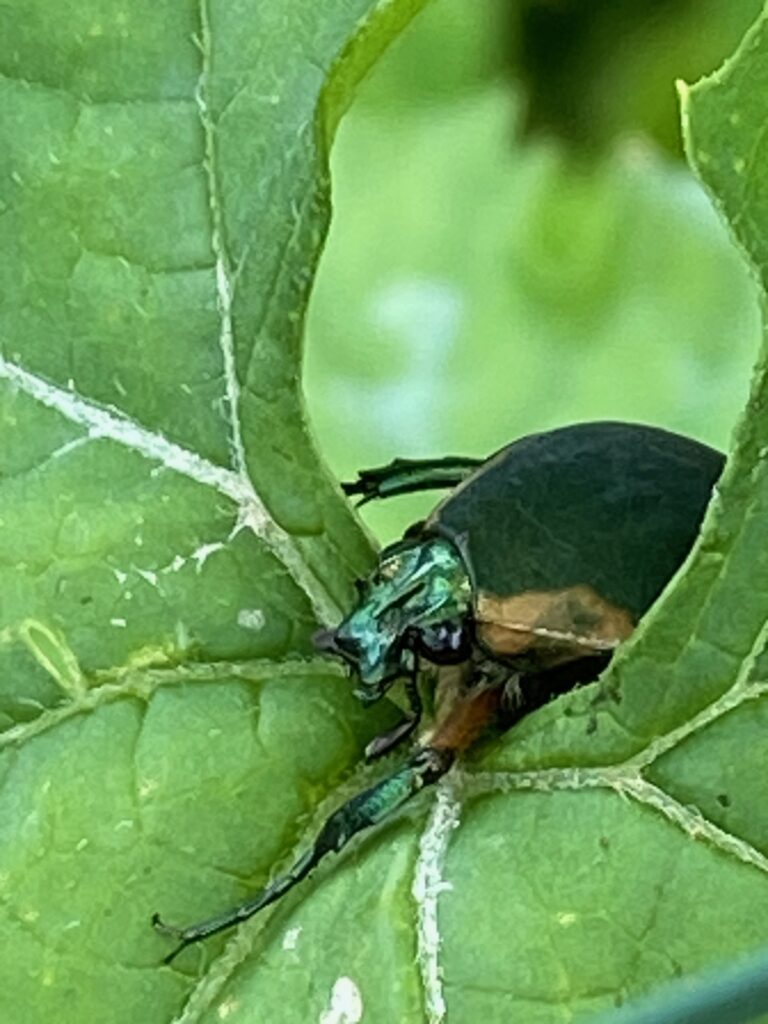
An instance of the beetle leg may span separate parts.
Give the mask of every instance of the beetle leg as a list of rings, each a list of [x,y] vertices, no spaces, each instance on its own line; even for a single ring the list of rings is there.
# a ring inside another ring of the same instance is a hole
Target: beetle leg
[[[521,688],[521,677],[519,673],[513,671],[503,683],[501,703],[501,709],[504,714],[512,714],[518,711],[523,705],[524,700]]]
[[[405,716],[391,729],[375,737],[366,745],[364,753],[366,761],[371,762],[380,758],[411,736],[417,727],[419,719],[414,716]]]
[[[464,692],[454,697],[447,709],[439,709],[439,720],[437,726],[425,738],[425,746],[437,750],[450,752],[452,756],[463,753],[476,742],[492,723],[496,722],[503,708],[504,687],[494,684],[490,685],[482,681]]]
[[[247,919],[277,900],[305,878],[328,853],[341,851],[356,834],[378,823],[424,787],[437,781],[449,768],[453,760],[452,750],[427,748],[418,749],[397,771],[351,799],[329,816],[309,850],[285,873],[267,885],[251,899],[222,914],[191,926],[180,928],[165,923],[158,914],[153,915],[152,924],[161,933],[176,939],[178,944],[162,961],[167,964],[189,945],[225,930]]]
[[[425,787],[438,781],[451,766],[457,754],[465,750],[476,740],[498,713],[501,699],[501,688],[478,686],[458,698],[428,742],[418,747],[404,764],[392,774],[352,798],[329,816],[309,850],[285,873],[266,886],[255,896],[229,911],[194,925],[180,928],[165,923],[158,914],[153,915],[152,923],[158,931],[177,940],[177,945],[163,960],[167,965],[186,947],[244,921],[276,901],[303,880],[328,853],[341,851],[355,835],[380,822]]]
[[[483,460],[467,457],[449,456],[437,459],[396,459],[387,465],[359,471],[357,479],[352,482],[343,483],[342,488],[347,495],[361,495],[358,505],[362,505],[374,499],[438,488],[454,488],[479,467]]]
[[[365,756],[368,761],[377,759],[390,751],[414,732],[420,721],[423,708],[421,697],[419,693],[415,668],[414,674],[408,677],[405,684],[405,690],[410,706],[410,713],[406,716],[391,729],[370,741],[365,749]]]

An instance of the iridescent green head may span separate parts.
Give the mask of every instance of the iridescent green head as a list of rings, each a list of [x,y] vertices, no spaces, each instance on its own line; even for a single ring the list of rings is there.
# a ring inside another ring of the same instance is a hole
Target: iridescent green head
[[[336,629],[323,632],[315,638],[318,648],[343,657],[354,669],[360,679],[355,694],[366,705],[380,698],[396,678],[412,670],[415,654],[421,652],[432,661],[443,663],[460,660],[465,654],[468,641],[465,624],[471,609],[471,584],[461,556],[452,543],[442,538],[418,542],[403,542],[385,550],[376,569],[369,578],[361,583],[359,603]]]

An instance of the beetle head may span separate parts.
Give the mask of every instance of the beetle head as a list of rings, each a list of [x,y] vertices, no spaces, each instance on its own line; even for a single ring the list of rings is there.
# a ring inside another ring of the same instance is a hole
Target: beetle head
[[[318,648],[341,657],[351,665],[360,679],[355,695],[366,705],[380,699],[395,679],[413,668],[413,637],[435,626],[464,619],[471,607],[471,584],[461,556],[453,544],[443,538],[419,542],[408,541],[395,544],[383,551],[377,568],[361,586],[359,603],[336,629],[322,632],[314,639]]]

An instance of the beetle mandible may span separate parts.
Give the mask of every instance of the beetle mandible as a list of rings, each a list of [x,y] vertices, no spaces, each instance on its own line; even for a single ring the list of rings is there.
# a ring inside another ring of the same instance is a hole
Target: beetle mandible
[[[419,725],[423,710],[418,679],[424,661],[437,668],[434,721],[399,768],[331,813],[308,851],[287,871],[246,902],[224,914],[185,928],[170,926],[154,915],[154,927],[178,940],[166,964],[185,947],[244,920],[275,901],[308,875],[327,853],[343,849],[356,834],[382,820],[421,789],[437,781],[490,726],[506,726],[550,698],[596,676],[675,573],[690,550],[724,461],[721,453],[690,439],[654,427],[616,422],[573,425],[519,439],[484,461],[452,457],[429,461],[397,460],[385,467],[364,471],[344,491],[369,499],[433,488],[453,488],[426,519],[410,528],[400,541],[384,549],[372,574],[358,585],[358,603],[336,628],[318,633],[316,647],[345,660],[357,678],[355,694],[367,706],[380,699],[397,679],[404,678],[411,710],[397,726],[368,744],[367,757],[379,757],[407,739]]]

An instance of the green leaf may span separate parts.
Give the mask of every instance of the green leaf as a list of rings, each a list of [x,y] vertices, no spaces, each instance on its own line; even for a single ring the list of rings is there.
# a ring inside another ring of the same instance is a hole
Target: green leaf
[[[749,957],[740,957],[736,963],[695,977],[686,977],[666,985],[653,995],[601,1016],[594,1024],[750,1024],[761,1017],[768,1008],[768,956],[763,948]]]
[[[334,992],[349,1008],[349,1019],[422,1021],[579,1021],[679,975],[685,975],[766,942],[768,830],[760,799],[766,758],[765,693],[761,667],[768,615],[764,560],[768,546],[761,505],[768,497],[761,458],[767,427],[750,412],[741,427],[730,466],[691,564],[616,663],[599,689],[589,688],[536,713],[440,789],[436,801],[426,796],[408,814],[364,841],[349,859],[318,874],[319,881],[253,931],[256,956],[233,952],[199,985],[184,1020],[208,1022],[255,1007],[269,1020],[306,1020],[318,1014],[315,992]],[[755,92],[724,102],[720,76],[696,93],[698,104],[713,96],[707,124],[713,151],[732,145],[731,113]],[[755,138],[763,122],[759,109],[743,127],[745,139]]]
[[[494,896],[507,935],[519,952],[503,983],[512,1005],[526,999],[559,1003],[560,1008],[538,1006],[527,1019],[556,1020],[564,1008],[580,1017],[678,975],[685,975],[765,943],[768,902],[768,825],[762,797],[766,756],[768,605],[768,510],[766,384],[763,353],[747,410],[737,430],[732,454],[690,562],[615,661],[598,689],[588,688],[528,719],[497,748],[468,782],[468,793],[479,795],[466,812],[470,822],[492,814],[500,829],[506,817],[510,844],[493,858],[497,877],[517,878],[524,900]],[[688,157],[766,286],[766,167],[761,158],[768,112],[762,85],[768,75],[768,36],[763,16],[726,67],[690,90],[681,86]],[[473,844],[467,828],[452,849],[447,868],[457,872],[462,851],[480,873],[491,871],[490,843],[481,837]],[[472,979],[487,991],[506,973],[500,960],[486,961]],[[444,959],[446,989],[463,978],[471,984],[463,965]],[[481,994],[464,1001],[465,1012],[477,1015],[486,1003]],[[462,915],[446,902],[446,929]]]
[[[329,217],[326,152],[332,130],[357,76],[419,4],[342,0],[313,7],[299,1],[179,4],[98,0],[61,6],[28,0],[0,8],[0,424],[0,713],[2,756],[0,879],[3,946],[0,970],[0,1017],[5,1020],[110,1021],[171,1020],[191,987],[187,972],[158,966],[168,944],[149,927],[153,910],[184,919],[236,902],[294,848],[304,817],[360,757],[363,744],[392,714],[362,714],[343,675],[312,655],[311,633],[349,603],[351,578],[371,564],[371,547],[321,465],[307,433],[299,384],[300,340],[307,296]]]
[[[356,79],[419,3],[353,0],[205,3],[200,7],[98,0],[61,8],[30,0],[1,10],[0,214],[0,396],[4,443],[0,457],[0,707],[5,717],[0,797],[1,1017],[29,1021],[342,1022],[557,1021],[588,1012],[766,940],[768,828],[760,798],[766,746],[763,650],[768,616],[762,376],[704,537],[687,570],[602,684],[546,708],[392,823],[370,835],[266,915],[164,968],[165,942],[148,928],[152,910],[185,922],[221,910],[249,893],[311,836],[327,809],[364,784],[365,770],[340,783],[387,714],[361,713],[341,675],[310,655],[312,630],[350,601],[349,578],[371,562],[368,544],[319,464],[305,430],[299,385],[299,342],[308,289],[328,220],[327,144]],[[767,112],[756,83],[768,58],[759,32],[729,68],[696,90],[689,106],[693,158],[759,268],[763,177],[759,151]]]

